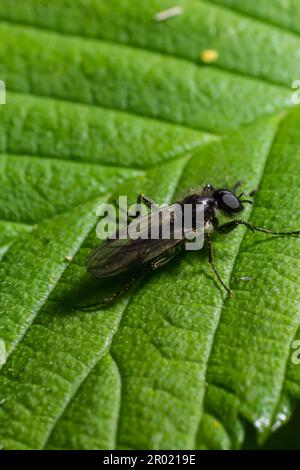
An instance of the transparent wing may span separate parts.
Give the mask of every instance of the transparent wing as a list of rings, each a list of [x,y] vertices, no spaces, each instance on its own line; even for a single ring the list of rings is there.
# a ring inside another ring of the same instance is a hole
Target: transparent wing
[[[87,270],[94,276],[101,279],[117,275],[123,272],[140,267],[150,262],[169,250],[184,242],[184,238],[182,228],[173,223],[170,224],[170,231],[167,238],[163,238],[164,233],[162,228],[166,219],[170,217],[170,211],[168,207],[161,210],[153,212],[146,216],[142,217],[120,230],[116,239],[107,239],[91,253],[87,261]],[[139,238],[133,240],[128,234],[128,230],[132,229],[132,234],[138,226]],[[157,238],[152,238],[154,234]]]

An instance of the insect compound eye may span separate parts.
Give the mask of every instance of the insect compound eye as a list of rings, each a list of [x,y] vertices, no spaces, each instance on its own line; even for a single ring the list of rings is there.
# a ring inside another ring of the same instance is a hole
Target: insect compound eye
[[[236,195],[230,191],[225,189],[221,189],[216,191],[214,196],[220,209],[225,211],[226,212],[232,213],[242,211],[243,207],[240,201]]]

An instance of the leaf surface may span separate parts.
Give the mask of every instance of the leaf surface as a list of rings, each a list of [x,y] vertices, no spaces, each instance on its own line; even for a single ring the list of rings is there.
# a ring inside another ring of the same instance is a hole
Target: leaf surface
[[[242,217],[258,225],[286,230],[299,228],[300,110],[291,106],[291,82],[298,78],[300,41],[295,21],[300,9],[292,1],[284,16],[279,0],[267,12],[265,0],[253,11],[251,2],[182,0],[183,15],[163,23],[153,21],[154,14],[174,5],[170,0],[139,1],[28,0],[24,2],[1,0],[0,32],[0,77],[8,86],[7,105],[0,107],[0,288],[0,336],[5,342],[9,358],[0,371],[0,443],[4,449],[191,449],[229,449],[242,447],[246,436],[246,422],[256,429],[260,443],[289,419],[300,396],[300,368],[292,362],[294,340],[300,339],[300,239],[277,239],[247,232],[241,227],[227,236],[214,236],[215,260],[223,280],[235,291],[234,299],[228,299],[216,282],[207,261],[207,251],[185,253],[160,270],[144,278],[124,298],[108,308],[89,312],[68,308],[66,301],[86,279],[85,259],[97,242],[95,230],[98,203],[126,194],[132,202],[141,191],[159,203],[171,202],[205,183],[231,187],[240,179],[246,193],[258,187],[254,206],[246,209]],[[219,51],[216,63],[202,65],[199,54],[207,48]]]

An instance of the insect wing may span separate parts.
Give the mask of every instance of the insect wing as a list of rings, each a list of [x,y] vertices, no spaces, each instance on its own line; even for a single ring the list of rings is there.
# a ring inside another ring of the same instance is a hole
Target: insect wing
[[[87,270],[97,278],[104,278],[114,276],[128,270],[133,269],[150,262],[173,247],[177,246],[183,242],[182,230],[180,226],[174,228],[174,224],[170,226],[169,238],[162,239],[162,225],[167,226],[168,219],[170,216],[170,206],[167,207],[153,212],[145,216],[138,218],[127,227],[123,227],[119,232],[116,239],[108,239],[104,242],[92,252],[87,261]],[[133,239],[125,236],[130,230],[130,225],[132,230],[131,235],[134,231],[134,228],[139,228],[139,238]],[[151,238],[155,232],[156,238]]]

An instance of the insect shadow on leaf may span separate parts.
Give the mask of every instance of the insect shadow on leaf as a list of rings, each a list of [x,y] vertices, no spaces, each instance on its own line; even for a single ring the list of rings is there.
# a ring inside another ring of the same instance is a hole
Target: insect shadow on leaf
[[[63,311],[67,312],[80,310],[93,311],[108,307],[115,301],[126,294],[131,288],[137,287],[138,282],[140,284],[149,270],[138,271],[134,270],[134,272],[130,272],[122,273],[112,278],[103,279],[100,283],[99,280],[87,273],[80,280],[76,280],[69,288],[64,289],[63,298],[60,298],[60,303],[63,307]]]

